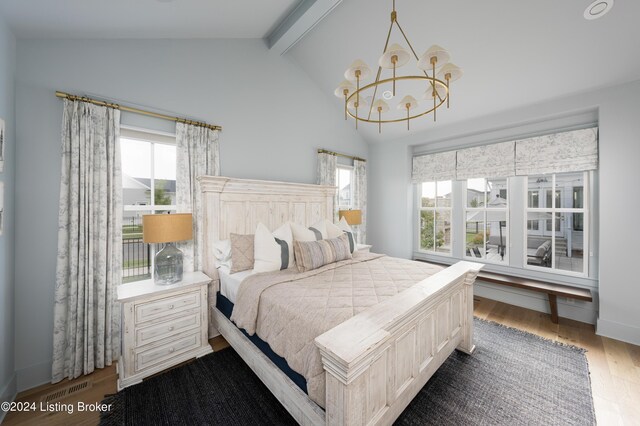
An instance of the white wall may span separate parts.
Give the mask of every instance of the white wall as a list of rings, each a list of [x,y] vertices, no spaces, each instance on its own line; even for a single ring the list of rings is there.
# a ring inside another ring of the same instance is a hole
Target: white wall
[[[553,100],[448,126],[436,127],[431,131],[412,135],[394,142],[370,147],[370,163],[369,242],[376,250],[406,257],[410,257],[413,244],[413,226],[407,227],[404,220],[410,213],[404,209],[413,210],[413,194],[405,195],[410,187],[411,164],[407,157],[411,151],[445,150],[449,147],[478,144],[518,137],[559,127],[570,126],[598,111],[600,163],[596,184],[599,188],[595,211],[598,221],[593,237],[597,243],[596,252],[599,256],[598,291],[599,301],[590,306],[580,306],[598,313],[597,332],[601,334],[640,345],[640,310],[637,306],[640,295],[640,287],[633,266],[637,259],[637,243],[634,232],[640,201],[635,188],[640,182],[640,119],[640,82],[636,82]],[[517,292],[491,287],[491,296],[543,311],[546,305],[535,296],[530,296],[525,292]],[[575,317],[577,308],[560,301],[560,316]]]
[[[14,83],[16,46],[15,39],[0,14],[0,116],[5,122],[6,129],[5,142],[5,156],[4,171],[0,173],[0,182],[4,182],[4,208],[5,212],[3,233],[0,237],[0,401],[12,400],[16,392],[14,350],[14,269],[14,234],[15,223],[14,219],[15,155]],[[4,411],[0,411],[0,422],[4,415]]]
[[[221,136],[221,169],[224,176],[316,183],[316,148],[325,148],[367,158],[368,147],[331,102],[328,94],[322,93],[297,66],[287,59],[270,53],[262,40],[50,41],[20,41],[17,50],[16,107],[18,135],[17,166],[16,316],[16,359],[19,389],[25,389],[49,380],[51,365],[53,301],[55,274],[60,163],[59,154],[62,102],[54,96],[55,90],[109,97],[132,104],[158,108],[224,126]],[[123,122],[171,129],[167,122],[142,120],[139,116],[123,115]]]

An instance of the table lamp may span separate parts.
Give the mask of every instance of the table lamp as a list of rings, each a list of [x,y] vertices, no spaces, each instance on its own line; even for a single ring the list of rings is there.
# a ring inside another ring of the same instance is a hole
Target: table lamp
[[[154,279],[157,284],[172,284],[181,281],[183,276],[183,253],[175,246],[175,242],[180,241],[191,240],[193,235],[192,224],[192,213],[180,213],[176,214],[159,214],[143,215],[143,243],[167,243],[156,255],[155,258]]]
[[[344,217],[347,222],[350,226],[353,225],[360,225],[362,222],[362,214],[361,210],[339,210],[339,218],[341,219]]]

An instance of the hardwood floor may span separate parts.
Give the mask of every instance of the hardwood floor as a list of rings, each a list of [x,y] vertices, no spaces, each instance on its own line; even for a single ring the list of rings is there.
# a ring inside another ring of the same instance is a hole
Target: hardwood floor
[[[640,347],[595,335],[593,325],[560,318],[558,325],[551,322],[549,315],[483,298],[476,298],[474,312],[477,317],[527,331],[549,339],[585,348],[587,351],[596,416],[599,425],[640,425]],[[43,397],[72,385],[88,382],[87,387],[66,398],[54,401],[63,404],[71,404],[76,407],[78,402],[91,403],[99,403],[105,395],[115,393],[117,376],[115,365],[87,376],[53,385],[45,385],[20,393],[16,401],[25,402],[35,402],[38,407]],[[79,412],[75,410],[73,414],[62,412],[8,412],[3,425],[98,425],[99,416],[98,412]],[[223,338],[219,337],[209,341],[216,351],[228,346]]]

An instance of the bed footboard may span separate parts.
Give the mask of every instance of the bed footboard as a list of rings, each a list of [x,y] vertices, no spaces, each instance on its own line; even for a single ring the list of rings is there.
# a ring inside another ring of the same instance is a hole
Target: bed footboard
[[[418,283],[409,289],[355,316],[318,337],[315,341],[320,350],[326,375],[326,424],[347,426],[358,425],[389,425],[397,418],[433,374],[455,349],[468,353],[473,352],[473,284],[482,265],[469,262],[458,263]]]

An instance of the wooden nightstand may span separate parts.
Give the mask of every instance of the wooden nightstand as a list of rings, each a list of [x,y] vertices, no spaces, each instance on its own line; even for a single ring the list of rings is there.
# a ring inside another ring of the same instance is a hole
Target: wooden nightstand
[[[140,382],[145,378],[184,361],[211,353],[212,349],[208,342],[208,329],[207,284],[212,280],[202,272],[185,273],[182,282],[169,285],[156,285],[152,279],[124,284],[118,287],[118,301],[122,303],[122,355],[118,362],[118,390]]]
[[[356,249],[359,251],[366,252],[370,252],[372,245],[362,244],[357,244]]]

